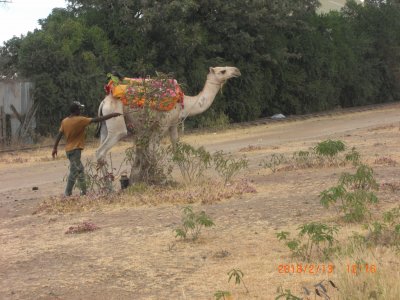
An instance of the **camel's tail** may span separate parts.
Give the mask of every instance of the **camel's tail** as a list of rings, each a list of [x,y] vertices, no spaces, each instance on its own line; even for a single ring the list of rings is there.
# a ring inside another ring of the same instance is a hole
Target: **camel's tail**
[[[97,125],[95,133],[95,137],[98,138],[100,137],[101,128],[102,124],[102,122],[98,122]],[[102,101],[99,106],[98,113],[98,115],[99,117],[103,115],[102,110],[103,105],[103,101]]]

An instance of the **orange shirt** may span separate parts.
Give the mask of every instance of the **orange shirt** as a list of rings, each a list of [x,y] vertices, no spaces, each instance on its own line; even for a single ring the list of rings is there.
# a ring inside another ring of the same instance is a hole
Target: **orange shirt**
[[[89,118],[81,116],[71,116],[73,117],[68,117],[62,120],[60,129],[58,130],[64,134],[66,140],[65,151],[70,151],[76,149],[84,149],[85,131],[86,126],[91,123],[92,118]]]

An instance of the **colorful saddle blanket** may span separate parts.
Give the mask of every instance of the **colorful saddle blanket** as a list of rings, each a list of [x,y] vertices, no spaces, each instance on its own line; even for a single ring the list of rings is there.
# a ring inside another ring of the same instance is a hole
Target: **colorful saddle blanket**
[[[123,104],[131,107],[132,108],[141,108],[148,104],[153,109],[161,111],[168,111],[173,109],[178,102],[183,106],[184,93],[175,79],[165,79],[135,78],[124,78],[121,80],[112,77],[105,88],[107,94],[112,93],[113,96],[121,100]]]

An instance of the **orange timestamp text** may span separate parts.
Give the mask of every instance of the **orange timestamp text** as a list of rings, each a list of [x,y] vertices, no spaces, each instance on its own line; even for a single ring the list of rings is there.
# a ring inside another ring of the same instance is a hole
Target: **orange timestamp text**
[[[308,264],[297,263],[295,264],[282,264],[278,265],[278,273],[285,274],[332,274],[336,270],[336,266],[332,263],[324,264],[316,264],[312,263]],[[375,264],[349,264],[344,265],[346,271],[351,274],[355,274],[366,273],[372,274],[377,272],[377,268]]]
[[[294,273],[301,274],[329,274],[333,272],[334,272],[335,266],[334,264],[303,264],[299,263],[301,264],[280,264],[278,267],[278,272],[284,274]]]

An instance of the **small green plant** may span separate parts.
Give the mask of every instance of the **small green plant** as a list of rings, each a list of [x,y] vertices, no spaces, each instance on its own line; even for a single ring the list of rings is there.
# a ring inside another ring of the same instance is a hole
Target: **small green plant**
[[[301,168],[307,168],[311,167],[315,165],[315,153],[308,151],[296,151],[298,152],[294,152],[292,158],[295,165]]]
[[[334,247],[336,240],[333,236],[337,234],[338,230],[337,226],[331,226],[321,223],[308,223],[310,224],[305,224],[299,227],[299,232],[297,238],[289,239],[290,232],[282,231],[276,234],[279,241],[284,241],[287,247],[289,248],[293,255],[307,261],[311,259],[314,253],[319,257],[326,259],[332,255],[337,248]]]
[[[247,168],[248,164],[248,160],[244,158],[242,158],[236,159],[231,156],[225,157],[225,155],[223,151],[219,151],[213,154],[213,162],[215,166],[215,168],[219,175],[224,179],[224,183],[226,184],[227,183],[236,175],[243,169]]]
[[[361,156],[359,152],[357,151],[356,151],[355,147],[353,147],[350,152],[345,155],[345,160],[346,162],[350,162],[355,166],[357,166],[361,164]]]
[[[366,243],[375,245],[378,244],[388,246],[393,246],[400,250],[400,206],[383,213],[383,221],[375,221],[365,226],[368,230],[368,234],[365,238]]]
[[[172,154],[172,161],[176,163],[179,167],[183,177],[186,182],[190,183],[196,179],[200,178],[204,173],[205,170],[210,167],[212,159],[211,154],[204,149],[204,147],[197,148],[197,149],[190,145],[185,143],[179,142],[174,146],[170,146],[169,150]]]
[[[304,298],[301,298],[292,294],[290,290],[291,289],[285,289],[284,291],[282,286],[280,286],[279,288],[278,286],[277,293],[279,293],[279,295],[274,299],[277,300],[281,299],[290,300],[301,300]]]
[[[229,291],[222,291],[220,290],[214,293],[215,300],[222,300],[220,299],[226,300],[225,296],[226,297],[230,297],[231,295]]]
[[[343,212],[346,220],[349,221],[358,222],[364,220],[367,215],[371,214],[367,205],[379,202],[378,201],[377,197],[372,190],[377,190],[379,186],[374,177],[372,168],[366,165],[360,165],[355,174],[343,173],[339,180],[339,184],[322,192],[320,195],[320,201],[323,206],[327,208],[332,205],[336,205],[339,212]],[[338,205],[337,202],[341,202]]]
[[[182,238],[186,240],[190,236],[193,241],[197,239],[203,227],[210,227],[215,225],[209,216],[203,211],[199,213],[195,213],[190,206],[183,207],[182,226],[179,228],[175,229],[176,237]]]
[[[229,283],[232,278],[235,278],[235,284],[239,285],[242,283],[244,287],[245,288],[247,293],[249,293],[249,291],[243,279],[244,276],[243,272],[239,269],[233,269],[228,272],[229,279],[228,277],[228,281]]]
[[[317,144],[317,145],[314,149],[316,153],[316,154],[332,158],[336,156],[339,152],[341,152],[345,150],[345,145],[342,141],[338,140],[329,140],[331,139],[324,141]]]
[[[265,168],[269,168],[274,174],[277,171],[277,167],[282,164],[286,162],[286,159],[284,155],[282,154],[273,154],[269,157],[268,157],[262,161],[260,165]]]

